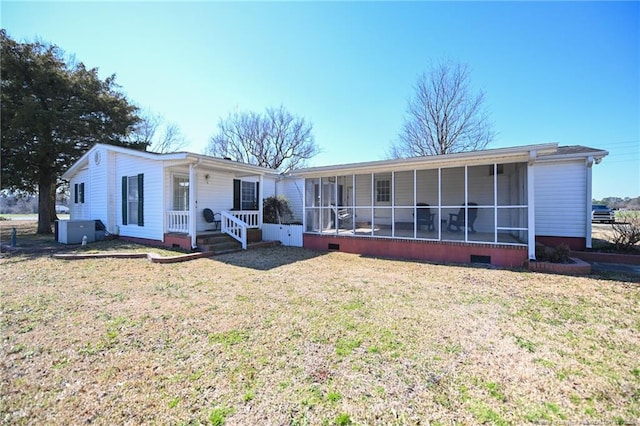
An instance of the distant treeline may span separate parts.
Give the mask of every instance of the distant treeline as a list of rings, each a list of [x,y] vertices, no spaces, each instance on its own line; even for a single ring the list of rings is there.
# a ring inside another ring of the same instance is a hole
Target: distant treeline
[[[613,209],[640,210],[640,197],[631,198],[629,197],[622,198],[618,197],[606,197],[600,200],[593,199],[593,204],[603,204]]]

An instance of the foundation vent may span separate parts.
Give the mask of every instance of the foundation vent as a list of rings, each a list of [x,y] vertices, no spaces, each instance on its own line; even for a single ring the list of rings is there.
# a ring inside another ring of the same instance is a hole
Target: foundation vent
[[[491,256],[477,255],[472,255],[474,254],[470,255],[470,263],[490,264],[491,264]]]

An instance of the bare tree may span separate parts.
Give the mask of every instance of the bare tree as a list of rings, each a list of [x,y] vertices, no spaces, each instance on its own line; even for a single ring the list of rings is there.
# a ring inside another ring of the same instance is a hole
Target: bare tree
[[[154,142],[152,142],[151,149],[152,151],[160,153],[165,153],[178,151],[186,146],[187,142],[182,133],[178,125],[174,123],[167,123],[161,133],[158,139]]]
[[[484,95],[482,91],[472,94],[469,84],[469,68],[464,64],[449,62],[432,64],[427,72],[423,73],[417,80],[414,96],[409,99],[404,123],[397,142],[392,144],[388,153],[391,158],[402,158],[418,156],[437,155],[483,149],[495,136],[488,114],[484,108]]]
[[[312,125],[303,118],[295,117],[282,106],[278,108],[268,108],[265,113],[247,112],[238,112],[232,113],[225,119],[221,119],[218,123],[218,133],[211,138],[205,153],[212,156],[227,157],[240,162],[272,168],[282,172],[288,172],[296,168],[302,167],[306,161],[320,152],[312,133]]]
[[[161,153],[175,152],[186,146],[187,142],[177,124],[169,122],[165,122],[161,115],[152,113],[151,111],[146,111],[130,137],[137,141],[146,143],[149,147],[150,151]]]

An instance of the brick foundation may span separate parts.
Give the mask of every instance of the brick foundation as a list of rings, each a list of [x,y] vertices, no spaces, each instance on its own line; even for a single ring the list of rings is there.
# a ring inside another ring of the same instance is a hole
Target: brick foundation
[[[460,242],[426,241],[368,237],[335,236],[310,234],[303,234],[303,247],[316,250],[325,251],[333,249],[344,252],[373,256],[404,259],[431,261],[441,263],[459,263],[466,264],[471,263],[471,256],[488,256],[492,265],[507,267],[522,267],[527,258],[528,252],[526,247],[491,244],[476,244]]]
[[[181,234],[164,234],[164,241],[163,245],[167,247],[173,248],[174,247],[178,247],[185,250],[191,250],[191,239],[189,235]]]
[[[586,249],[586,238],[580,237],[568,237],[546,236],[540,236],[536,235],[535,239],[537,243],[543,244],[543,245],[551,247],[556,247],[563,244],[568,246],[572,250],[578,251],[582,251]]]
[[[547,262],[529,261],[527,265],[528,269],[535,272],[552,273],[566,275],[587,275],[591,273],[591,265],[577,258],[570,258],[574,262],[569,264]]]

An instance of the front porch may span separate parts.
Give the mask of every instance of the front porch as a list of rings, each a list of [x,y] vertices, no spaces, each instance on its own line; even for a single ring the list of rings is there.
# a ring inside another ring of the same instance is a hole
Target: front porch
[[[189,250],[197,248],[201,251],[213,251],[217,252],[237,246],[242,249],[247,249],[249,245],[262,241],[261,223],[258,211],[222,211],[216,217],[221,219],[208,223],[208,229],[196,231],[195,236],[190,233],[192,217],[189,210],[181,211],[172,210],[166,212],[166,230],[164,234],[164,245]],[[221,246],[214,250],[211,249],[219,242]]]

